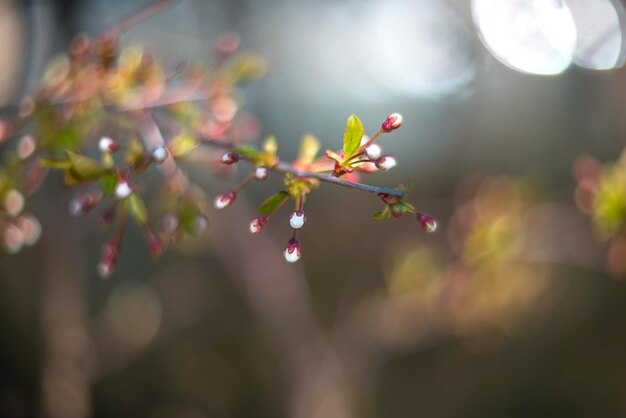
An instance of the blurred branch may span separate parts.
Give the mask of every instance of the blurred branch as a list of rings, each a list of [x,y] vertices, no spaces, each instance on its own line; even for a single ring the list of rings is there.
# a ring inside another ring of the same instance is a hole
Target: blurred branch
[[[112,35],[120,35],[141,22],[154,16],[166,10],[171,7],[176,3],[180,2],[180,0],[155,0],[150,2],[145,6],[129,15],[123,18],[105,31],[105,34]]]
[[[373,186],[361,183],[353,182],[336,177],[327,174],[308,171],[298,169],[289,164],[280,162],[277,166],[272,168],[273,170],[285,173],[291,173],[297,177],[314,178],[324,182],[334,184],[340,186],[373,193],[382,193],[401,197],[406,194],[406,190],[385,187]]]

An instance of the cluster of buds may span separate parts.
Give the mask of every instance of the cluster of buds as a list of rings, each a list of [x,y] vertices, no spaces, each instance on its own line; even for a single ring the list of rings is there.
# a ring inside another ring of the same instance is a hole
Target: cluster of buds
[[[323,182],[377,193],[390,189],[397,202],[386,202],[388,211],[393,216],[410,211],[404,200],[405,190],[383,188],[357,183],[359,174],[390,170],[396,166],[396,160],[383,152],[376,139],[399,128],[403,117],[397,113],[389,114],[375,135],[366,136],[360,119],[353,115],[348,119],[341,151],[328,150],[318,157],[320,143],[310,135],[304,136],[297,160],[291,163],[282,162],[277,154],[277,141],[270,136],[260,148],[240,142],[257,136],[259,129],[250,119],[244,124],[237,118],[238,104],[234,90],[239,83],[263,75],[263,61],[250,54],[238,58],[233,55],[240,43],[239,36],[230,33],[220,37],[215,46],[215,62],[207,73],[164,68],[152,53],[138,46],[121,48],[115,35],[107,35],[96,41],[80,35],[72,43],[67,54],[53,61],[45,71],[40,90],[20,104],[15,120],[0,120],[0,143],[20,135],[15,151],[17,164],[13,171],[27,171],[23,177],[29,181],[0,184],[4,207],[0,221],[6,248],[12,253],[17,246],[6,242],[32,243],[37,235],[37,223],[27,216],[20,215],[24,206],[22,184],[39,185],[48,169],[62,170],[66,185],[84,188],[68,205],[72,216],[85,216],[98,211],[102,226],[115,229],[103,247],[98,270],[105,278],[115,270],[127,220],[133,220],[143,232],[148,251],[154,256],[159,255],[165,246],[176,242],[186,234],[196,235],[207,228],[208,220],[204,213],[204,192],[178,164],[184,160],[207,163],[205,158],[188,158],[202,145],[218,149],[207,158],[230,175],[240,170],[238,163],[243,161],[251,166],[251,172],[238,185],[214,198],[215,209],[225,209],[232,205],[243,188],[253,180],[264,181],[272,170],[283,175],[284,189],[267,199],[259,209],[259,215],[249,222],[250,233],[258,234],[286,201],[293,200],[295,207],[287,219],[293,233],[283,253],[287,262],[295,262],[301,258],[301,246],[297,235],[307,222],[304,203],[309,193]],[[141,177],[148,170],[159,170],[166,190],[152,201],[146,203],[146,186]],[[131,124],[137,138],[114,137],[120,130],[106,125],[110,119],[120,120],[120,125]],[[435,220],[413,210],[424,230],[435,230]],[[21,131],[32,126],[36,129],[32,134]],[[160,120],[168,120],[162,134]],[[194,86],[192,93],[184,86]]]
[[[292,236],[283,252],[286,261],[292,263],[300,259],[302,252],[298,233],[307,222],[307,215],[303,208],[307,195],[322,181],[377,193],[379,197],[385,204],[385,209],[377,214],[376,218],[398,217],[406,213],[414,214],[422,230],[427,233],[433,233],[437,228],[437,222],[432,216],[416,211],[414,207],[405,201],[406,190],[382,188],[356,183],[356,172],[387,171],[396,166],[396,160],[392,156],[383,154],[381,145],[373,142],[381,135],[395,130],[402,125],[402,116],[394,112],[386,118],[378,132],[370,137],[364,134],[361,122],[354,114],[348,120],[344,138],[343,150],[337,152],[328,150],[320,157],[315,157],[319,150],[319,143],[313,136],[307,135],[303,137],[298,159],[291,163],[280,162],[275,154],[277,147],[273,142],[273,138],[267,140],[262,149],[247,147],[235,148],[224,153],[220,159],[222,164],[231,165],[243,160],[253,164],[253,172],[235,188],[216,197],[214,203],[215,208],[224,209],[232,205],[241,189],[252,179],[263,180],[267,178],[269,169],[284,173],[284,184],[287,188],[271,196],[259,207],[260,214],[249,221],[249,229],[252,234],[259,234],[274,215],[288,200],[292,199],[295,203],[295,210],[289,214],[288,221],[292,231]]]
[[[39,224],[34,217],[22,213],[25,204],[24,197],[37,189],[50,169],[62,171],[66,185],[81,189],[68,205],[70,214],[77,217],[96,213],[102,227],[114,227],[112,236],[103,247],[98,271],[107,277],[115,268],[127,219],[136,222],[144,234],[148,251],[155,256],[160,254],[165,244],[175,243],[186,235],[194,236],[206,229],[209,222],[204,214],[204,193],[180,165],[200,144],[225,143],[236,145],[239,141],[253,138],[259,130],[255,117],[238,117],[238,96],[234,93],[239,83],[262,76],[264,71],[263,60],[253,54],[234,54],[240,43],[238,35],[231,33],[218,37],[210,72],[199,72],[194,68],[162,66],[154,54],[138,45],[124,47],[118,44],[118,35],[107,35],[95,40],[81,34],[72,41],[66,54],[54,59],[46,69],[38,91],[23,100],[13,114],[0,121],[0,144],[15,140],[15,145],[0,172],[0,240],[7,252],[14,253],[24,245],[31,245],[40,235]],[[149,193],[141,177],[151,168],[160,170],[165,193]],[[236,199],[237,190],[216,198],[216,207],[227,207]],[[235,151],[224,154],[221,163],[232,165],[240,160],[240,154]],[[257,167],[255,177],[260,180],[267,177],[267,168]],[[127,138],[118,134],[122,130],[135,133]],[[169,120],[163,127],[168,132],[162,132],[160,120]],[[151,225],[154,218],[159,220],[153,229]],[[107,123],[114,119],[115,127]]]

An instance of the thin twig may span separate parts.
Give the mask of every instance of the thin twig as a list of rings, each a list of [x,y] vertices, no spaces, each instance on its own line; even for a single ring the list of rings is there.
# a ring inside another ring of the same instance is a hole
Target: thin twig
[[[275,171],[285,173],[292,173],[295,177],[314,178],[324,182],[334,184],[340,186],[377,194],[382,193],[395,196],[403,197],[407,194],[405,189],[401,189],[368,185],[361,183],[349,181],[323,173],[303,170],[295,168],[291,163],[280,162],[277,166],[267,168]],[[230,149],[234,147],[234,143],[204,137],[203,144],[225,149]]]
[[[297,169],[289,164],[280,162],[277,166],[270,168],[276,171],[286,173],[291,173],[298,177],[314,178],[324,182],[368,192],[373,193],[383,193],[391,195],[403,197],[406,193],[407,190],[385,187],[374,186],[345,180],[325,174]]]
[[[105,33],[118,35],[127,31],[141,22],[156,15],[165,10],[171,7],[181,0],[154,0],[152,2],[122,19],[118,22],[106,30]]]

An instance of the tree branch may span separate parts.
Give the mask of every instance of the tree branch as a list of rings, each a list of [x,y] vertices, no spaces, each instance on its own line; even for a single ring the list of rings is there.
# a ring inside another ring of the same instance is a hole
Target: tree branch
[[[298,177],[305,177],[318,179],[320,181],[337,185],[344,187],[351,188],[376,194],[381,193],[402,197],[406,195],[406,190],[386,187],[374,186],[345,180],[327,174],[308,171],[297,169],[289,164],[281,162],[276,166],[271,169],[276,171],[286,173],[291,173]]]

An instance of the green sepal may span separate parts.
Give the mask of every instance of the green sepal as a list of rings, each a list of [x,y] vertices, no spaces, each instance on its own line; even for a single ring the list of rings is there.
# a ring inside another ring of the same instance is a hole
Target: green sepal
[[[128,207],[131,215],[136,222],[140,225],[144,225],[147,221],[147,210],[142,198],[135,193],[133,193],[128,196]]]

